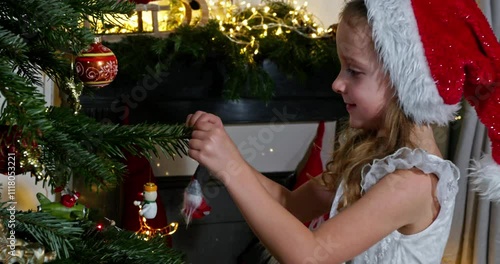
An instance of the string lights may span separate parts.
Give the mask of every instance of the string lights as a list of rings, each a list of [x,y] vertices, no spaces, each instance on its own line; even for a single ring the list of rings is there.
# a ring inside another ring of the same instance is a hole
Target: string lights
[[[168,225],[164,227],[160,228],[154,228],[148,225],[147,223],[147,219],[139,214],[139,219],[140,227],[136,234],[143,239],[147,241],[148,240],[152,239],[154,237],[159,236],[161,237],[174,234],[177,230],[179,224],[176,222],[172,222]],[[141,204],[139,205],[139,212],[142,208]]]
[[[289,5],[275,1],[269,1],[254,8],[250,3],[241,2],[239,6],[234,5],[229,1],[221,1],[217,2],[209,1],[209,9],[212,15],[218,21],[220,30],[229,39],[233,42],[243,46],[240,50],[240,54],[248,54],[250,58],[259,53],[259,38],[264,38],[272,34],[276,36],[293,32],[307,38],[327,38],[332,36],[332,28],[325,29],[315,21],[314,16],[307,11],[308,1],[299,6],[295,0],[293,3],[293,10],[289,10],[286,14],[278,14],[278,12],[284,10],[275,10],[278,5]]]

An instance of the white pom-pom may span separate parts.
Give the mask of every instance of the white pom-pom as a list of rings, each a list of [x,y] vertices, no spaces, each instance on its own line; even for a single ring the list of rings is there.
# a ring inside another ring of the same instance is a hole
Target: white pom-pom
[[[491,155],[484,155],[480,161],[474,161],[473,165],[470,171],[469,177],[471,178],[471,182],[473,186],[473,190],[478,192],[482,198],[489,200],[493,202],[500,202],[500,165],[493,160]]]
[[[186,193],[184,196],[184,200],[186,204],[188,204],[193,207],[196,208],[200,206],[203,198],[201,194],[190,194]]]
[[[186,223],[186,227],[190,223],[192,216],[193,212],[201,205],[203,198],[201,187],[201,186],[198,181],[199,180],[194,179],[190,181],[184,192],[184,196],[183,207],[181,211],[184,216]]]

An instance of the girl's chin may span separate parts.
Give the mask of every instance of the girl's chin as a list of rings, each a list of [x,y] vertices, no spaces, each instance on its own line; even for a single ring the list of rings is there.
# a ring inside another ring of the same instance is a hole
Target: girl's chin
[[[364,121],[358,120],[353,120],[353,118],[350,118],[349,121],[349,126],[352,128],[356,129],[371,130],[377,130],[377,128],[372,122],[368,123]]]

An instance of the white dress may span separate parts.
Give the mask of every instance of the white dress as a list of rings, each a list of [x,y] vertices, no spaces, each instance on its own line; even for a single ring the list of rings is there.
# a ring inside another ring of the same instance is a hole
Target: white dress
[[[357,264],[375,263],[380,264],[429,264],[440,263],[446,245],[450,230],[455,202],[455,198],[458,191],[459,170],[453,163],[419,149],[401,148],[393,154],[365,166],[362,171],[363,177],[361,184],[362,189],[365,193],[384,176],[398,169],[409,169],[415,167],[426,173],[434,173],[439,179],[436,190],[436,194],[441,207],[437,217],[431,225],[419,233],[410,235],[403,235],[396,230],[361,254],[357,256],[348,263]],[[343,189],[339,187],[333,202],[330,214],[330,218],[337,214],[337,208]]]

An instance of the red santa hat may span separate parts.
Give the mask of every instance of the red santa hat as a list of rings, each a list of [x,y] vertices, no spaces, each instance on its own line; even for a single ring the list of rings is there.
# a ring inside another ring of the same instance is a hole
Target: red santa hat
[[[386,70],[389,74],[404,112],[419,124],[446,124],[454,119],[459,108],[462,97],[466,98],[475,109],[480,121],[486,126],[492,145],[491,154],[485,155],[472,172],[473,182],[483,196],[494,201],[500,201],[500,50],[500,46],[488,22],[474,0],[364,0],[368,13],[368,20],[371,27],[375,47]]]

